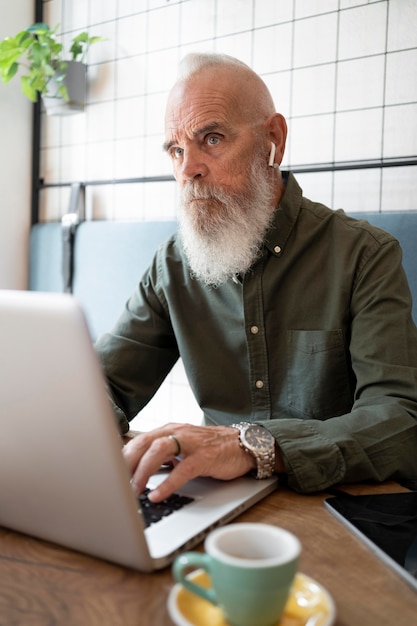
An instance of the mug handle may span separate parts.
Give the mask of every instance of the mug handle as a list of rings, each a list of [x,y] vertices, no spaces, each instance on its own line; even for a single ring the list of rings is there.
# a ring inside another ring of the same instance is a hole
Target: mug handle
[[[186,552],[175,559],[173,566],[173,577],[189,591],[199,596],[217,606],[218,602],[214,589],[207,589],[195,583],[186,576],[190,569],[202,569],[210,575],[210,556],[196,552]]]

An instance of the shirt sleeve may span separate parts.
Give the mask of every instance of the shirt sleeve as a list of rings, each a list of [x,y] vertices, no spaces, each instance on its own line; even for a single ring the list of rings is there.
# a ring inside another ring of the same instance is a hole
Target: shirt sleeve
[[[398,244],[391,240],[364,260],[358,271],[351,299],[351,329],[349,351],[351,366],[356,378],[354,401],[351,411],[322,421],[315,419],[296,419],[283,417],[261,422],[275,437],[281,451],[288,475],[289,486],[300,492],[312,492],[325,489],[336,483],[369,480],[382,481],[390,478],[399,480],[417,478],[417,333],[411,317],[411,295],[401,263],[402,254]]]

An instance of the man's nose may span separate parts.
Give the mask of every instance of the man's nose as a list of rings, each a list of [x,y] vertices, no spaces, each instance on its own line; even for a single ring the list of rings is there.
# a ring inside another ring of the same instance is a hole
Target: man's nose
[[[205,177],[209,171],[202,153],[197,147],[193,146],[185,148],[180,168],[181,178],[184,183],[192,181],[196,178]]]

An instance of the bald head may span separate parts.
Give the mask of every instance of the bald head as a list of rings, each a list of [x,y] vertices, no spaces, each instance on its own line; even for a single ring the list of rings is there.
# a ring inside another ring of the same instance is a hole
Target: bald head
[[[229,98],[238,109],[240,115],[249,125],[261,123],[275,112],[274,102],[266,85],[263,81],[249,66],[237,59],[228,55],[205,53],[191,53],[182,60],[178,79],[171,91],[171,96],[179,90],[183,90],[200,81],[207,85],[213,84],[213,94],[221,86],[225,98]]]

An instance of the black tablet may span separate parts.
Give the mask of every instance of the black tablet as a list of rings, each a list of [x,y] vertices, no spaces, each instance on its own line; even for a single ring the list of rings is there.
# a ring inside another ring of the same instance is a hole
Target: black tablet
[[[325,506],[343,523],[361,539],[381,558],[417,591],[417,491],[398,493],[354,496],[338,491],[336,496],[325,499]]]

